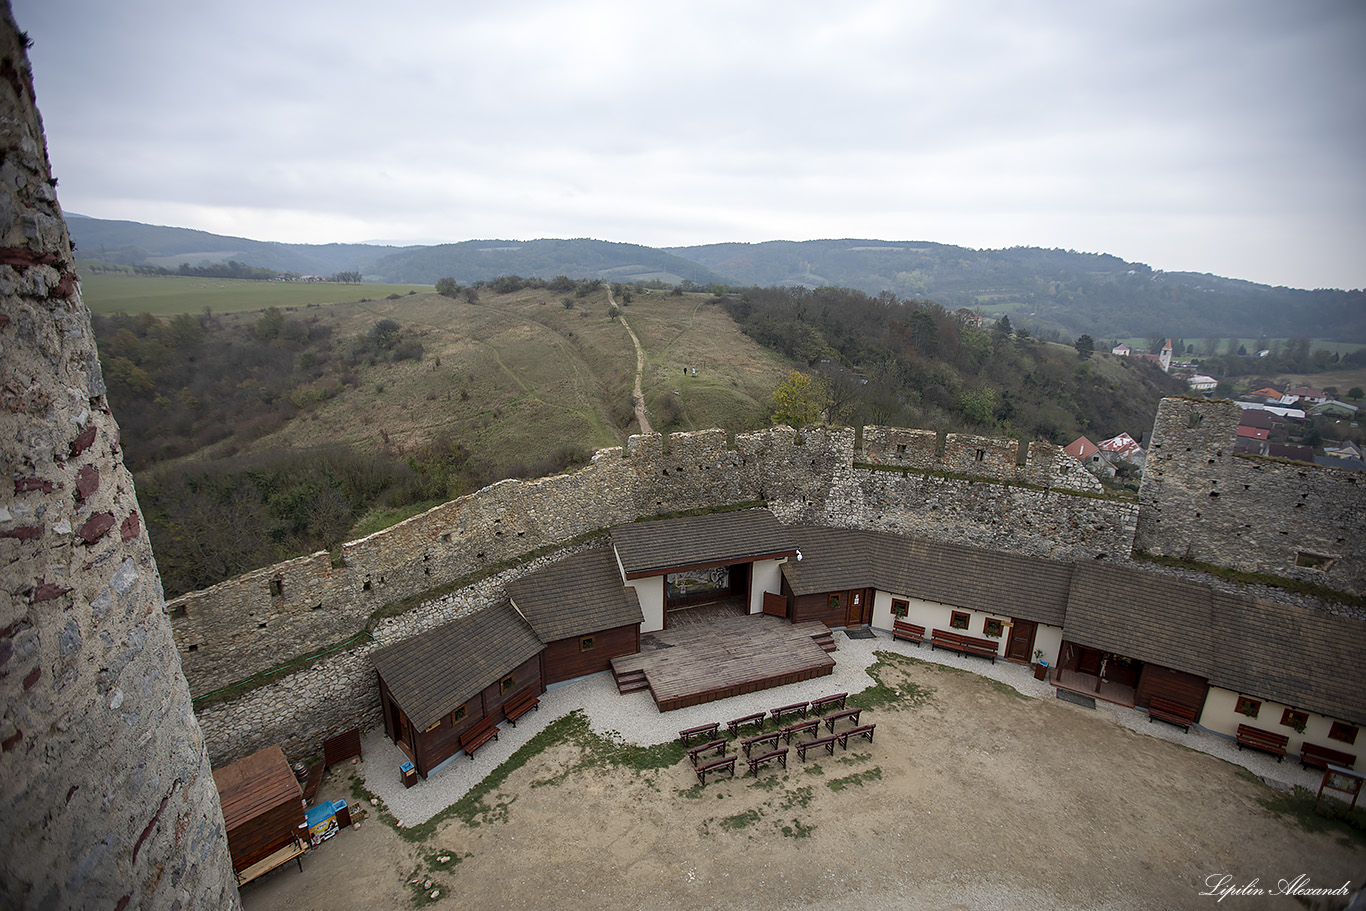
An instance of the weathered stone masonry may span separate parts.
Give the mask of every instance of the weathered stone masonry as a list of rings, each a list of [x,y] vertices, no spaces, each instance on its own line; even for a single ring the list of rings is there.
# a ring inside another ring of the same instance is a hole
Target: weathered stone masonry
[[[1366,592],[1366,479],[1362,473],[1256,456],[1238,455],[1233,450],[1241,412],[1234,402],[1175,398],[1160,403],[1140,492],[1140,514],[1135,541],[1136,550],[1250,571],[1296,578],[1351,592]]]
[[[783,427],[738,436],[732,449],[724,432],[716,430],[670,436],[667,451],[659,435],[631,437],[628,448],[600,450],[590,466],[571,474],[525,482],[504,481],[343,547],[339,566],[324,552],[265,568],[171,602],[178,646],[196,697],[278,666],[285,657],[304,656],[354,635],[385,605],[477,573],[484,569],[639,517],[763,501],[785,522],[875,528],[1058,557],[1128,552],[1136,513],[1132,502],[1097,497],[1098,483],[1061,451],[1037,442],[1018,466],[1014,442],[950,434],[942,452],[898,449],[903,435],[923,432],[866,428],[863,447],[856,447],[852,429],[797,432]],[[884,467],[854,467],[855,461]],[[978,477],[958,477],[976,468]]]
[[[0,504],[0,552],[5,592],[0,630],[0,907],[232,909],[239,906],[216,789],[175,648],[158,576],[129,475],[120,458],[117,427],[107,408],[88,312],[81,302],[69,241],[53,186],[25,48],[6,2],[0,14],[0,370],[0,451],[6,470]]]

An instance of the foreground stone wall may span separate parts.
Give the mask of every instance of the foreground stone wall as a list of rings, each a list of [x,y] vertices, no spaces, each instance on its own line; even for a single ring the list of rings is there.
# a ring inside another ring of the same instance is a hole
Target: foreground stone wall
[[[1241,411],[1234,402],[1173,398],[1162,401],[1155,423],[1140,492],[1140,514],[1135,533],[1135,548],[1151,553],[1300,579],[1351,592],[1366,593],[1366,478],[1359,472],[1233,453]]]
[[[334,646],[363,630],[388,605],[637,518],[762,500],[785,522],[888,529],[985,546],[1003,546],[1054,557],[1128,552],[1134,521],[1132,503],[1079,494],[1095,492],[1099,484],[1068,455],[1045,444],[1031,444],[1025,463],[1017,464],[1018,443],[951,434],[941,457],[931,448],[914,461],[896,462],[897,435],[923,432],[867,428],[861,450],[851,428],[797,431],[781,427],[737,436],[732,447],[724,431],[632,436],[626,448],[600,450],[590,465],[571,474],[528,481],[503,481],[343,547],[337,564],[324,552],[271,566],[171,602],[177,644],[195,697],[212,693],[292,659]],[[887,468],[856,466],[890,460]]]
[[[0,364],[0,451],[7,485],[0,503],[0,562],[5,566],[0,653],[0,908],[239,908],[216,787],[173,641],[159,580],[130,477],[120,458],[117,427],[106,405],[88,310],[81,303],[67,231],[54,192],[23,41],[6,4],[0,11]]]

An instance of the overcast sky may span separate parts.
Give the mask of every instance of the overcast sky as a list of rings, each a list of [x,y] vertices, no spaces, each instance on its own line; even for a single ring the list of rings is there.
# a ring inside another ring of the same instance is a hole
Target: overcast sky
[[[60,199],[66,211],[275,241],[433,243],[489,238],[589,237],[657,246],[844,237],[934,241],[982,248],[1027,245],[1110,253],[1160,269],[1200,271],[1295,287],[1366,287],[1366,4],[1360,0],[1143,0],[1139,2],[744,2],[314,2],[310,0],[12,0],[16,20],[35,42],[30,54]]]

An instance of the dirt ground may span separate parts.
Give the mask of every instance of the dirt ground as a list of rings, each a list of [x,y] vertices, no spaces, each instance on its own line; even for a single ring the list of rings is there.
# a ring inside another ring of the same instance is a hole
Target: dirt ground
[[[242,888],[245,911],[446,908],[604,909],[951,908],[1340,908],[1345,900],[1264,894],[1201,895],[1216,884],[1277,892],[1279,881],[1309,876],[1311,886],[1336,888],[1366,879],[1366,844],[1336,832],[1310,832],[1258,803],[1277,793],[1234,765],[1121,727],[1101,714],[1062,702],[1020,697],[975,674],[908,662],[885,671],[884,684],[914,683],[929,691],[925,698],[864,711],[863,723],[876,722],[876,741],[801,762],[792,751],[789,766],[699,786],[686,760],[667,769],[641,772],[618,765],[571,772],[582,753],[576,743],[553,745],[508,777],[484,802],[491,808],[472,825],[449,819],[422,843],[411,843],[374,815],[306,854],[300,870],[292,863]],[[353,801],[348,770],[325,781],[320,797]],[[434,902],[419,887],[429,877],[440,894]]]

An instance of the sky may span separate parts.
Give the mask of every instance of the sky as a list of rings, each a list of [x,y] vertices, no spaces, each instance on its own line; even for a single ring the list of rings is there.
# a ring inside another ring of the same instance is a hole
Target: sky
[[[656,246],[833,238],[930,241],[979,248],[1037,246],[1112,254],[1162,270],[1206,272],[1291,288],[1366,288],[1366,4],[1359,0],[1190,0],[881,2],[532,0],[359,3],[304,0],[11,0],[15,20],[35,42],[29,54],[60,201],[67,212],[288,243],[442,243],[476,239],[591,238]]]

